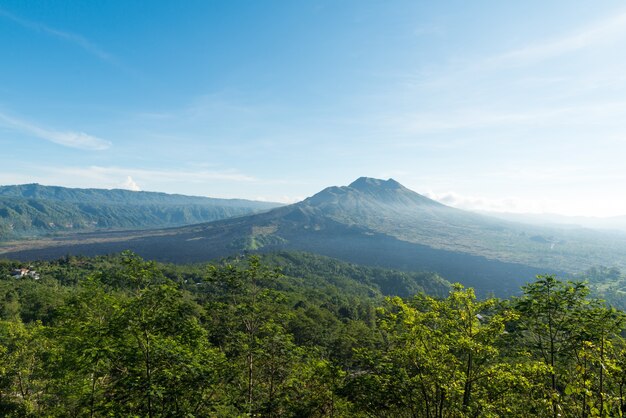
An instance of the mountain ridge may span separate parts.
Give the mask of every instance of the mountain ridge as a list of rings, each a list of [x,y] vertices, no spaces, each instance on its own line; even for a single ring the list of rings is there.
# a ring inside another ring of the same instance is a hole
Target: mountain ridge
[[[184,202],[190,203],[217,202],[229,204],[252,203],[261,207],[276,207],[282,205],[276,202],[266,202],[236,198],[219,198],[150,191],[138,191],[116,188],[111,189],[95,188],[76,188],[42,185],[38,183],[27,183],[29,184],[8,185],[0,186],[0,196],[18,198],[51,200],[68,202],[83,203],[93,202],[104,203],[101,199],[106,198],[108,203],[128,203],[133,200],[137,203],[164,203],[171,201],[180,204]]]
[[[271,209],[281,205],[273,202],[262,202],[239,199],[223,199],[153,192],[133,191],[118,189],[93,189],[67,188],[59,186],[44,186],[33,183],[24,185],[0,186],[0,241],[9,239],[44,236],[43,235],[111,229],[146,229],[186,225],[234,217]]]

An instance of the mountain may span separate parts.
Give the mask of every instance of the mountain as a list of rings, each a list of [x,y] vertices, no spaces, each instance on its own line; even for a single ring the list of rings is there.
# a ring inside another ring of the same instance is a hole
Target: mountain
[[[280,204],[236,199],[221,199],[150,192],[138,192],[126,190],[80,189],[34,184],[0,187],[0,240],[39,236],[48,234],[105,229],[121,229],[158,228],[206,222],[244,215],[277,207]]]
[[[484,293],[492,292],[503,295],[519,292],[519,285],[542,273],[575,273],[597,264],[626,266],[626,233],[603,233],[581,228],[544,227],[510,222],[449,207],[409,190],[394,180],[360,178],[348,186],[327,188],[301,202],[261,213],[196,225],[151,231],[117,232],[78,235],[23,244],[19,247],[4,247],[4,256],[25,259],[60,257],[68,253],[99,254],[131,249],[148,258],[174,262],[198,262],[244,252],[289,250],[304,251],[332,257],[355,263],[405,270],[437,272],[450,281],[459,281]]]

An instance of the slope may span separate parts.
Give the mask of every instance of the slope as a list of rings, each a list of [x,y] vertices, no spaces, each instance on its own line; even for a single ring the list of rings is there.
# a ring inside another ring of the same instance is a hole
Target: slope
[[[149,192],[138,192],[123,190],[79,189],[29,184],[24,185],[0,187],[0,240],[39,236],[48,234],[105,229],[119,229],[158,228],[206,222],[249,214],[255,212],[270,209],[280,205],[274,203],[250,201],[238,199],[220,199]]]

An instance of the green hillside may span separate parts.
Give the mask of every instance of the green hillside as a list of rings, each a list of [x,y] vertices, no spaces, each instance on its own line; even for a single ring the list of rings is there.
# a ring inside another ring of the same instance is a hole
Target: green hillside
[[[437,296],[445,296],[450,289],[450,283],[436,273],[426,272],[405,272],[396,270],[352,264],[328,257],[308,253],[296,252],[280,252],[260,254],[260,260],[266,265],[278,268],[283,275],[291,280],[295,288],[308,289],[312,288],[319,289],[334,288],[342,295],[376,298],[380,296],[396,296],[407,297],[422,292]]]
[[[80,232],[104,229],[143,229],[185,225],[228,218],[265,210],[278,206],[277,204],[236,199],[219,199],[150,192],[138,192],[123,190],[77,189],[30,184],[26,185],[0,187],[0,240],[30,237],[57,233]]]
[[[241,199],[223,199],[156,192],[134,191],[119,189],[93,189],[69,188],[57,186],[46,186],[38,184],[24,184],[26,185],[0,186],[0,196],[18,198],[79,203],[104,204],[143,205],[151,204],[162,205],[172,205],[197,204],[206,205],[212,203],[227,207],[235,207],[248,206],[260,209],[267,209],[278,205],[274,203],[253,201]]]

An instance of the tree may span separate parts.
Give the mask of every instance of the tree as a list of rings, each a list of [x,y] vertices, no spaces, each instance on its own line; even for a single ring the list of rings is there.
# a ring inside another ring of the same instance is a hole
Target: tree
[[[223,347],[227,355],[233,359],[239,371],[235,379],[241,382],[244,389],[242,395],[243,410],[250,415],[257,413],[272,416],[276,413],[276,406],[289,369],[294,347],[292,336],[287,334],[285,330],[290,316],[286,311],[284,295],[273,289],[280,275],[278,271],[262,265],[258,256],[251,256],[237,264],[228,264],[220,266],[210,266],[208,281],[216,296],[208,302],[208,309],[218,314],[214,326],[214,341]]]
[[[44,327],[39,323],[26,325],[19,321],[0,321],[0,415],[10,417],[38,416],[44,406],[43,401],[48,392],[45,390],[48,379],[47,373],[42,360],[46,352],[50,347],[44,332]]]
[[[523,296],[515,301],[515,305],[520,313],[519,327],[522,347],[526,347],[530,355],[537,355],[549,368],[549,380],[546,386],[548,392],[546,398],[550,401],[553,418],[570,412],[574,416],[605,416],[612,407],[606,403],[605,386],[607,364],[607,353],[611,345],[611,341],[621,329],[623,324],[623,315],[607,307],[599,301],[588,299],[589,290],[583,282],[564,282],[549,276],[538,276],[536,281],[523,287]]]
[[[366,371],[356,377],[355,384],[366,392],[358,395],[366,397],[355,400],[361,404],[365,401],[374,414],[388,416],[433,417],[456,416],[489,416],[495,407],[488,402],[488,388],[493,388],[493,382],[498,382],[511,392],[516,386],[509,384],[517,377],[515,368],[499,364],[498,340],[505,334],[504,324],[515,317],[509,310],[500,309],[497,299],[477,301],[472,289],[465,289],[460,285],[455,285],[447,298],[440,300],[419,294],[409,304],[398,298],[388,299],[388,306],[381,310],[380,328],[384,334],[385,345],[382,352],[372,351],[361,352]]]
[[[116,357],[116,343],[122,330],[115,330],[114,323],[116,322],[120,300],[106,290],[98,280],[92,277],[84,280],[66,302],[61,311],[53,331],[57,346],[56,355],[51,361],[56,362],[57,378],[61,380],[58,390],[66,393],[59,393],[59,403],[70,409],[68,398],[75,399],[73,414],[94,416],[97,412],[105,409],[106,393],[111,382],[110,371],[113,362]],[[71,396],[67,396],[67,390],[71,392]]]

